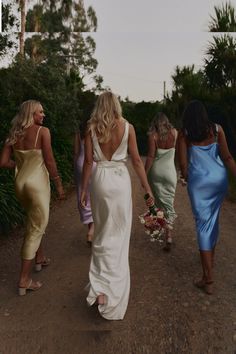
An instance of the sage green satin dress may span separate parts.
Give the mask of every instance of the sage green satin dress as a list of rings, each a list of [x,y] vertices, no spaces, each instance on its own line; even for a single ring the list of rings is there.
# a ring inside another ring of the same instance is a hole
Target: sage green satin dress
[[[174,209],[174,200],[177,181],[177,175],[175,166],[174,162],[175,152],[175,147],[166,149],[157,148],[156,155],[151,168],[148,173],[148,180],[155,198],[156,205],[161,208],[162,208],[169,223],[172,224],[177,216]]]
[[[34,148],[29,150],[20,150],[14,149],[14,152],[16,164],[15,189],[17,197],[27,214],[26,231],[24,236],[24,240],[22,248],[22,258],[25,260],[30,260],[34,259],[47,225],[49,217],[50,189],[49,175],[43,159],[42,150]],[[37,143],[38,133],[35,142],[35,148]],[[40,127],[38,131],[39,134]]]

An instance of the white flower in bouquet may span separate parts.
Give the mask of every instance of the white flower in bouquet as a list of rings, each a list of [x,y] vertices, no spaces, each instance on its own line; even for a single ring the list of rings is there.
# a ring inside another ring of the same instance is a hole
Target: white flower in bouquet
[[[158,210],[157,215],[157,217],[163,219],[164,217],[164,212],[162,210]]]

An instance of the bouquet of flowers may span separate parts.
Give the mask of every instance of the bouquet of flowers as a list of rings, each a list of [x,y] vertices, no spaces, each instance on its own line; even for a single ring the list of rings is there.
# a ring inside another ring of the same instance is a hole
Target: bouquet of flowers
[[[143,214],[139,216],[140,222],[144,225],[145,229],[145,232],[149,235],[152,242],[156,241],[163,242],[163,236],[165,235],[166,229],[168,226],[168,224],[163,211],[155,205],[153,200],[153,202],[150,206],[150,202],[149,204],[149,210]],[[147,200],[150,198],[150,194],[145,194],[144,199]]]

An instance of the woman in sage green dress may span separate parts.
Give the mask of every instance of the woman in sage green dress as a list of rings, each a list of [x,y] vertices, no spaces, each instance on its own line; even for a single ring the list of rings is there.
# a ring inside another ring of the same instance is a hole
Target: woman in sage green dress
[[[163,209],[166,218],[168,222],[168,226],[166,234],[166,243],[164,250],[168,251],[171,249],[172,237],[171,232],[176,215],[174,208],[174,201],[177,179],[177,175],[174,161],[175,155],[175,147],[177,136],[177,130],[173,128],[165,114],[161,112],[159,112],[152,121],[148,134],[148,151],[145,168],[151,188],[155,198],[156,204],[159,208]]]

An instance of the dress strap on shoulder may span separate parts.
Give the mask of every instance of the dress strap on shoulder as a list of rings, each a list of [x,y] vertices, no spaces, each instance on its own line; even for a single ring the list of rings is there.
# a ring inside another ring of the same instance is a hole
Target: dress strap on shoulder
[[[41,125],[38,129],[36,136],[34,147],[35,148],[36,148],[38,139],[39,133],[42,127]]]
[[[125,128],[128,134],[129,132],[129,123],[126,119],[125,124]]]
[[[177,140],[178,134],[177,128],[176,130],[175,128],[174,135],[174,145],[175,145]]]
[[[218,140],[218,136],[219,128],[218,124],[215,124],[215,142],[219,141]]]

